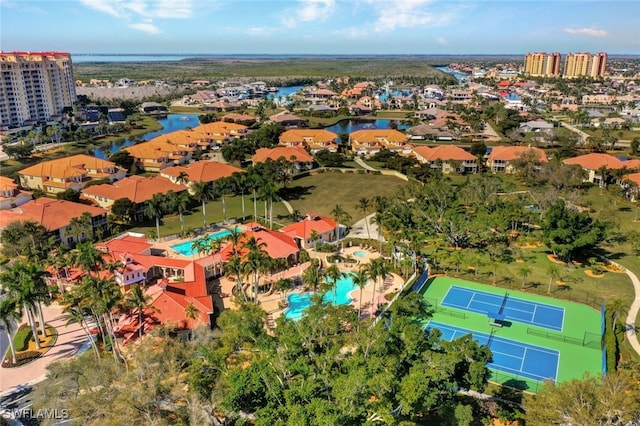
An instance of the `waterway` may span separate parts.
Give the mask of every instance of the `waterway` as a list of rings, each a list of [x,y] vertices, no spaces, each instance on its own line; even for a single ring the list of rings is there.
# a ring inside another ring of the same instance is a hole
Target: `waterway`
[[[142,140],[147,141],[164,134],[188,128],[193,128],[200,125],[198,114],[169,114],[165,117],[157,120],[162,125],[162,129],[157,131],[147,133],[141,136]],[[107,158],[107,157],[123,148],[134,145],[135,141],[132,139],[127,139],[119,143],[112,143],[110,147],[106,150],[99,147],[94,149],[93,155],[99,158]]]
[[[440,66],[435,68],[441,71],[452,75],[457,79],[459,83],[463,81],[464,80],[468,80],[470,75],[456,71],[448,67],[444,66]]]
[[[360,130],[371,129],[389,129],[392,123],[396,123],[399,130],[405,130],[412,126],[399,120],[381,119],[369,120],[351,119],[343,120],[325,129],[337,133],[349,133]]]

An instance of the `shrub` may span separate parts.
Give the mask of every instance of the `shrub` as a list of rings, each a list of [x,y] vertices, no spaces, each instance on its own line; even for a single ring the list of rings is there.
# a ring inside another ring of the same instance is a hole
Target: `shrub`
[[[33,336],[32,329],[26,325],[22,325],[16,333],[14,337],[14,346],[16,351],[19,352],[27,350],[29,346],[29,341],[33,340]]]

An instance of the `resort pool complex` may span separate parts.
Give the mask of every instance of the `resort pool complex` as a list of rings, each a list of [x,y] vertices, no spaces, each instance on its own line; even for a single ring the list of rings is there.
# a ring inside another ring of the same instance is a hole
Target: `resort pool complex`
[[[204,240],[211,241],[220,240],[225,238],[233,232],[227,229],[224,229],[219,231],[212,233],[204,237],[192,240],[186,241],[182,243],[170,246],[170,248],[179,253],[183,255],[188,256],[196,253],[194,242]],[[242,231],[242,228],[236,226],[235,230],[239,232]]]
[[[324,304],[330,302],[336,305],[341,305],[350,303],[352,300],[348,295],[354,290],[358,288],[353,282],[351,275],[346,275],[337,281],[337,283],[335,291],[330,291],[326,293],[323,299]],[[310,300],[312,293],[293,293],[287,296],[288,303],[288,307],[284,314],[286,318],[296,320],[302,317],[303,311],[313,304]]]
[[[353,253],[353,256],[358,257],[365,257],[367,253],[366,251],[358,250]]]

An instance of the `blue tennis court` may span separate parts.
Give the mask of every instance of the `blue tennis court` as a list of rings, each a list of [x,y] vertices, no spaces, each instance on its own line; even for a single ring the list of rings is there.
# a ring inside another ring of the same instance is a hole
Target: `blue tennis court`
[[[455,286],[451,286],[449,290],[443,299],[441,305],[484,314],[499,314],[504,320],[512,320],[558,331],[562,331],[564,319],[564,308],[511,297],[506,294],[502,295]]]
[[[489,368],[538,381],[552,379],[556,382],[559,358],[559,352],[554,350],[498,337],[436,322],[430,321],[427,325],[427,329],[439,329],[442,333],[442,339],[449,341],[470,334],[481,344],[487,344],[493,355],[492,362],[486,364]]]

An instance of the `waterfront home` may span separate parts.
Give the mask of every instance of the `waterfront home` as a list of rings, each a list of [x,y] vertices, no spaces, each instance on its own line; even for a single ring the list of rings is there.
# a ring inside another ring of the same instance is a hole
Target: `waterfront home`
[[[240,124],[228,122],[217,121],[200,125],[194,128],[193,131],[200,135],[202,141],[208,142],[210,149],[227,143],[233,140],[242,138],[248,134],[248,130],[247,126]]]
[[[395,129],[365,129],[350,133],[349,138],[349,143],[351,148],[356,155],[371,156],[383,149],[387,149],[402,155],[409,155],[412,151],[413,146],[409,144],[407,135]]]
[[[279,137],[279,145],[289,147],[308,149],[312,155],[322,150],[328,150],[332,152],[336,152],[338,148],[337,139],[338,134],[324,129],[291,129],[282,133]]]
[[[427,146],[417,146],[413,148],[413,153],[418,161],[422,163],[429,164],[431,168],[440,170],[445,174],[454,172],[463,173],[476,173],[478,170],[477,158],[473,155],[461,148],[454,145],[443,145],[431,148]]]
[[[54,194],[69,189],[80,191],[89,181],[106,179],[112,182],[126,177],[126,170],[116,166],[114,162],[82,154],[41,162],[21,170],[18,173],[21,187],[32,189],[40,189],[48,193]]]
[[[107,222],[107,210],[102,208],[68,201],[41,197],[27,202],[10,210],[3,210],[0,216],[0,230],[4,229],[11,223],[17,221],[22,222],[31,221],[42,225],[54,238],[56,242],[70,245],[90,238],[97,229],[105,226]],[[92,218],[85,228],[81,229],[72,224],[73,218],[81,218],[85,214]]]
[[[225,177],[230,177],[235,173],[244,173],[244,170],[228,164],[214,161],[199,161],[180,166],[176,166],[165,168],[160,172],[160,176],[166,178],[176,185],[185,185],[191,188],[196,182],[204,182],[211,183]]]
[[[536,147],[522,146],[496,146],[491,148],[491,151],[487,158],[487,165],[489,169],[495,173],[505,173],[509,174],[517,172],[517,170],[513,163],[516,159],[527,158],[539,164],[548,162],[548,159],[544,150]]]

